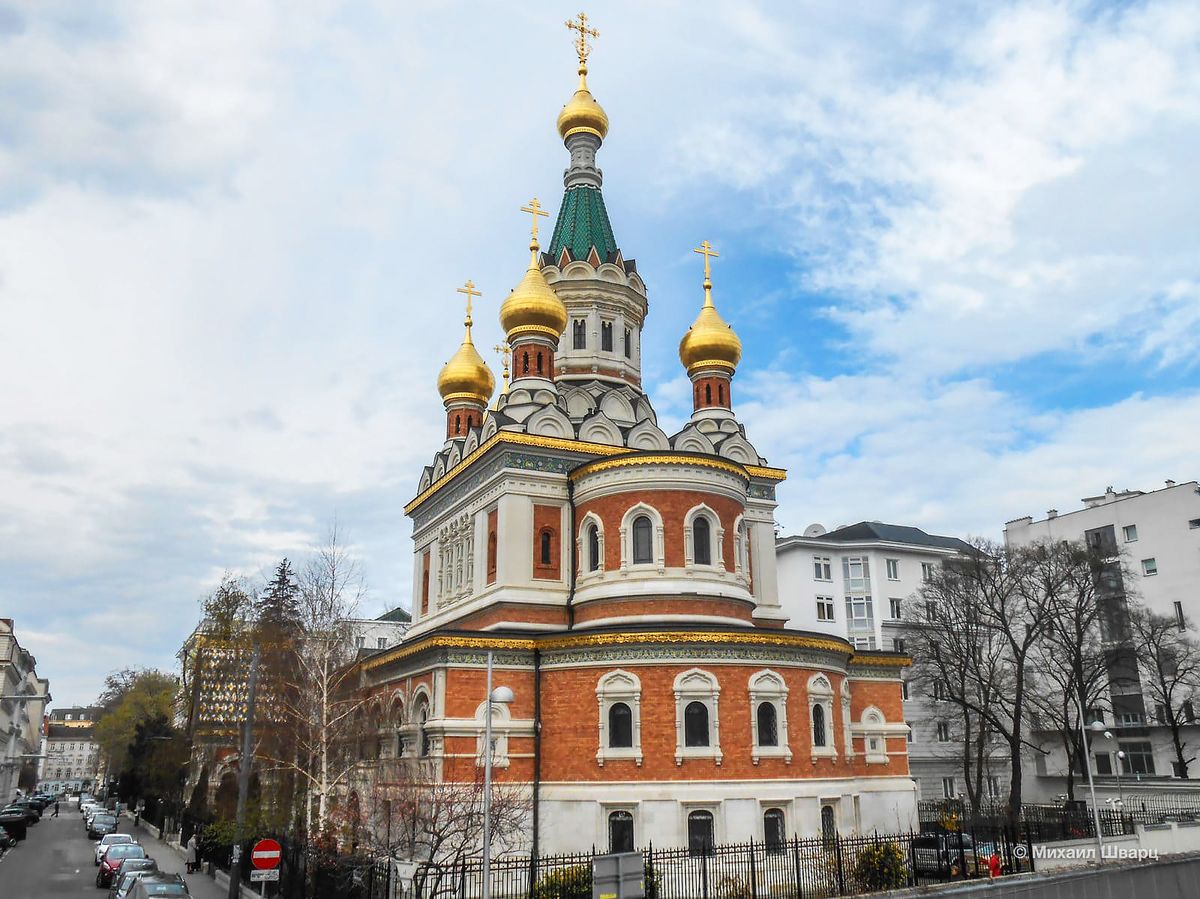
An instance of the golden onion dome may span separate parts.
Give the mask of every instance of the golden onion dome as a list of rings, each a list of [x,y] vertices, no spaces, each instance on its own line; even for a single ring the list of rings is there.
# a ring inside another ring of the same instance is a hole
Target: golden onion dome
[[[495,380],[491,371],[474,346],[471,335],[472,319],[468,316],[465,322],[466,331],[462,344],[452,358],[442,367],[437,380],[437,388],[446,406],[454,402],[470,402],[486,406],[494,390]]]
[[[740,360],[742,351],[741,341],[728,323],[724,321],[713,304],[711,296],[711,283],[705,281],[705,302],[697,318],[679,344],[679,356],[690,376],[694,371],[707,367],[716,367],[726,369],[732,374]]]
[[[566,328],[568,318],[566,307],[545,279],[538,264],[539,247],[536,239],[530,244],[531,254],[530,265],[521,281],[505,300],[500,309],[500,322],[507,335],[508,343],[524,335],[536,334],[557,340]]]
[[[573,133],[590,133],[603,140],[608,132],[609,122],[607,115],[588,89],[586,81],[587,67],[581,64],[579,71],[580,79],[579,86],[569,102],[564,106],[557,119],[557,128],[560,135],[564,140]]]

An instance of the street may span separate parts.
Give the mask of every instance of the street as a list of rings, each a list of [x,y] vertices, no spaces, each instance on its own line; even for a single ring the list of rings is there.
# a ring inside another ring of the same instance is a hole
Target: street
[[[79,813],[64,803],[59,818],[53,818],[49,810],[39,823],[29,828],[28,837],[0,858],[0,895],[6,899],[43,899],[47,897],[103,897],[108,894],[95,886],[94,843],[86,838]],[[184,874],[183,857],[146,831],[138,830],[134,835],[163,871]],[[205,899],[224,899],[225,894],[205,874],[184,875],[192,895]],[[120,832],[131,833],[132,822],[121,818]]]

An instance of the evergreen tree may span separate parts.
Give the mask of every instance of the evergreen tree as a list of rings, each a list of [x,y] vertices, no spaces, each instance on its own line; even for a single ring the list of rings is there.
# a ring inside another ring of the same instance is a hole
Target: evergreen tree
[[[256,604],[256,612],[260,628],[267,633],[294,635],[299,628],[299,599],[300,589],[289,560],[285,557],[277,567],[274,576],[268,584]]]

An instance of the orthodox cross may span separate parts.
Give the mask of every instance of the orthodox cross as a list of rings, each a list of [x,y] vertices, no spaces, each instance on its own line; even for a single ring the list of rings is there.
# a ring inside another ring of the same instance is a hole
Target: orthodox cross
[[[464,286],[456,289],[456,292],[465,294],[467,298],[466,303],[466,316],[468,327],[471,321],[472,297],[481,297],[482,293],[476,290],[473,281],[467,280]]]
[[[580,12],[575,20],[570,20],[565,23],[567,28],[576,32],[578,36],[574,43],[581,65],[586,65],[586,60],[591,51],[591,46],[587,42],[587,37],[598,38],[599,34],[598,30],[587,27],[588,17],[584,12]]]
[[[511,348],[507,342],[504,342],[494,345],[493,350],[501,355],[503,368],[503,376],[505,387],[507,387],[509,376],[509,371]]]
[[[520,211],[531,214],[532,218],[531,239],[536,244],[538,237],[538,217],[548,217],[548,213],[542,210],[540,203],[536,197],[530,201],[528,205],[521,207]]]
[[[704,256],[704,266],[706,287],[711,284],[710,271],[710,257],[720,257],[717,252],[713,250],[709,241],[704,240],[699,248],[694,248],[694,252],[698,253]]]

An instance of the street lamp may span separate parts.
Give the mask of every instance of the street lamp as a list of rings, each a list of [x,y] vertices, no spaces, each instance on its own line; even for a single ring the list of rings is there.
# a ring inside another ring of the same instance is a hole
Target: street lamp
[[[487,654],[487,695],[485,709],[484,772],[483,823],[483,866],[482,899],[491,899],[490,883],[491,801],[491,775],[493,755],[492,748],[492,706],[497,703],[507,705],[512,703],[515,697],[512,690],[506,686],[493,687],[493,653],[490,649]]]
[[[1083,742],[1084,756],[1082,760],[1087,775],[1097,847],[1097,864],[1103,864],[1103,840],[1091,764],[1091,755],[1087,735],[1087,728],[1084,722],[1084,709],[1077,695],[1075,699],[1079,716],[1079,727]],[[1095,721],[1090,726],[1091,730],[1098,733],[1104,731],[1105,727],[1102,721]]]

